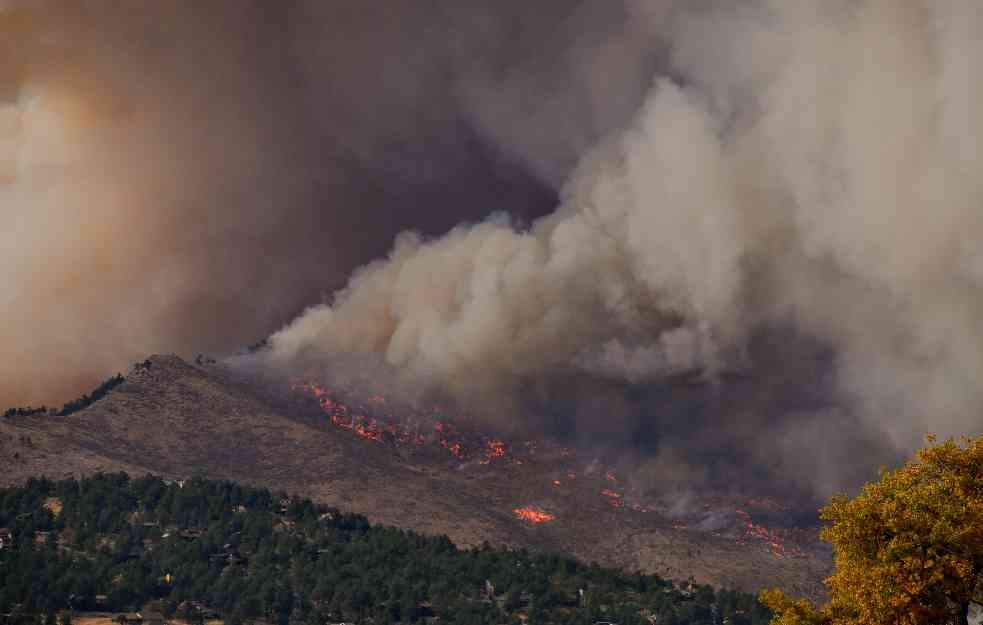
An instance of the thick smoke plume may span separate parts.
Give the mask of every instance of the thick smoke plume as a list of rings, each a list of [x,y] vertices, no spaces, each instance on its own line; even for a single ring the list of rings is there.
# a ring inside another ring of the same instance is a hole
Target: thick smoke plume
[[[629,116],[644,88],[648,55],[622,37],[623,9],[580,8],[577,3],[551,0],[532,10],[520,2],[498,2],[493,8],[465,2],[434,2],[424,9],[411,2],[298,1],[286,2],[245,1],[133,3],[111,1],[0,0],[0,314],[0,406],[63,401],[152,352],[227,352],[258,341],[343,283],[352,269],[385,252],[396,232],[411,227],[433,234],[506,208],[521,220],[539,216],[555,205],[554,180],[577,159],[579,149]],[[495,119],[531,109],[518,95],[531,96],[542,134],[533,146],[506,146]],[[587,62],[612,67],[612,104],[583,102],[588,89],[575,69]],[[586,27],[598,53],[570,56]],[[551,101],[536,98],[539,76],[550,76]]]
[[[642,105],[624,130],[612,133],[584,155],[563,188],[561,205],[554,213],[520,229],[502,215],[431,240],[408,232],[399,236],[388,258],[362,267],[332,302],[312,308],[272,338],[274,362],[313,362],[346,354],[376,357],[410,388],[448,393],[473,410],[529,405],[528,397],[587,396],[598,398],[579,425],[592,433],[612,421],[632,432],[652,426],[666,442],[651,471],[706,466],[701,449],[748,459],[763,472],[800,478],[821,491],[850,484],[860,470],[914,446],[929,429],[944,434],[975,432],[983,406],[983,254],[983,153],[983,121],[977,105],[983,95],[983,15],[973,1],[843,0],[822,3],[777,1],[680,3],[682,10],[641,1],[630,5],[633,19],[670,42],[669,71],[655,77]],[[679,376],[704,378],[700,392],[721,401],[694,403]],[[616,393],[584,378],[650,390]],[[656,402],[653,387],[673,399]]]
[[[370,375],[418,400],[440,397],[503,428],[546,428],[617,449],[652,481],[781,480],[819,492],[848,486],[916,444],[927,429],[944,434],[974,431],[981,408],[983,241],[983,126],[976,105],[983,96],[983,17],[972,0],[739,0],[543,0],[530,9],[525,2],[239,1],[146,3],[0,0],[0,346],[0,405],[59,401],[153,351],[231,351],[278,328],[261,360],[279,370]]]

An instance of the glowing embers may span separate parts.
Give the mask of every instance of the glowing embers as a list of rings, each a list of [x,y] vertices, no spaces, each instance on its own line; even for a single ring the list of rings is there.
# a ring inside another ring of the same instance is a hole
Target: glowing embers
[[[757,541],[763,543],[769,547],[773,555],[780,557],[805,557],[805,553],[798,547],[786,544],[784,534],[779,530],[773,530],[763,525],[754,523],[749,513],[737,508],[736,513],[741,519],[744,524],[744,533],[736,541],[740,546],[752,541]]]
[[[296,382],[291,385],[291,390],[295,391],[303,392],[317,399],[322,409],[326,412],[333,412],[335,406],[335,402],[331,397],[331,391],[310,382]]]
[[[608,499],[611,506],[617,508],[621,508],[625,506],[623,495],[615,491],[608,489],[603,489],[600,494]]]
[[[556,520],[556,516],[534,506],[527,506],[513,509],[513,513],[519,518],[534,524],[540,524],[550,522]]]
[[[430,444],[439,446],[456,459],[463,461],[476,460],[484,466],[497,461],[519,465],[524,462],[510,454],[509,446],[505,441],[484,436],[474,432],[463,433],[452,423],[443,419],[444,413],[442,407],[434,407],[432,413],[425,415],[421,418],[410,409],[408,415],[398,415],[384,396],[376,394],[369,397],[362,404],[344,393],[339,393],[310,382],[296,382],[291,385],[292,390],[316,398],[322,411],[336,426],[350,430],[360,437],[379,443],[385,443],[400,446],[422,446]],[[413,423],[413,427],[407,427],[406,423]],[[423,423],[432,423],[432,431],[429,426]],[[525,453],[533,453],[530,447]]]
[[[464,460],[466,456],[463,444],[460,440],[461,436],[453,425],[445,422],[438,421],[434,424],[434,428],[438,434],[438,441],[440,445],[456,458]]]
[[[485,449],[485,457],[480,460],[480,464],[488,465],[495,459],[502,459],[506,457],[507,449],[506,443],[500,440],[493,439],[486,441]]]
[[[464,459],[465,457],[462,444],[458,442],[454,442],[443,439],[440,442],[443,447],[455,457],[460,459]]]
[[[291,385],[292,390],[305,393],[317,399],[322,411],[336,426],[350,430],[362,438],[380,443],[388,439],[397,444],[423,445],[425,441],[424,437],[417,433],[402,427],[366,415],[336,398],[334,392],[310,382],[298,382]],[[385,399],[380,396],[374,396],[368,400],[375,404],[385,404]]]

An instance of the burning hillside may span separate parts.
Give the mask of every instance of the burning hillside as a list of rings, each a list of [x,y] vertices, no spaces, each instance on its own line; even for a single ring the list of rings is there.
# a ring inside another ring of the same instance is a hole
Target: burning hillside
[[[796,529],[783,505],[745,497],[660,491],[614,458],[600,459],[587,447],[561,445],[544,438],[529,440],[483,431],[469,420],[432,409],[404,412],[393,398],[343,385],[271,383],[243,377],[242,371],[204,358],[193,365],[174,357],[154,356],[127,374],[125,381],[100,400],[69,416],[19,415],[0,420],[0,484],[16,483],[37,475],[61,476],[125,470],[134,476],[149,473],[176,478],[198,475],[264,485],[293,494],[301,494],[343,509],[365,511],[375,522],[449,536],[457,545],[474,546],[484,543],[572,554],[587,561],[751,590],[777,585],[813,594],[827,571],[829,556],[814,549],[815,532]],[[751,522],[769,529],[769,541],[755,534],[743,538],[749,527],[736,509],[747,511]],[[776,530],[787,549],[774,551],[769,542]],[[786,557],[792,546],[801,547],[805,557]]]
[[[746,544],[753,541],[757,541],[767,545],[776,556],[787,557],[804,557],[804,551],[795,544],[790,542],[793,532],[792,530],[772,529],[753,521],[751,515],[744,510],[739,509],[735,512],[746,525],[745,533],[737,539],[738,544]]]
[[[364,395],[353,389],[335,390],[317,383],[296,381],[290,385],[293,392],[315,400],[328,423],[370,443],[407,452],[443,456],[459,469],[509,470],[503,479],[534,482],[545,472],[542,488],[534,491],[540,500],[550,502],[558,496],[573,497],[590,505],[600,504],[613,513],[633,516],[646,523],[670,522],[676,531],[701,532],[731,541],[738,546],[764,550],[777,558],[804,558],[816,541],[816,530],[797,528],[789,520],[793,516],[791,507],[769,497],[736,497],[708,493],[704,496],[686,495],[693,500],[687,508],[679,509],[677,500],[638,486],[583,450],[567,447],[546,439],[513,441],[483,432],[465,417],[451,415],[438,406],[425,411],[397,405],[380,394]],[[517,518],[534,525],[564,521],[561,517],[540,505],[522,504],[509,509]]]
[[[118,2],[0,2],[0,271],[4,285],[0,391],[6,405],[45,402],[155,350],[211,350],[224,355],[258,338],[264,347],[221,364],[264,372],[292,402],[308,402],[314,425],[247,385],[169,363],[162,378],[131,379],[94,404],[46,423],[42,413],[14,410],[17,432],[0,474],[27,457],[43,470],[62,446],[82,439],[78,471],[115,463],[180,471],[237,472],[232,456],[255,477],[305,489],[314,469],[288,459],[301,448],[311,466],[323,446],[334,460],[316,465],[326,499],[450,529],[479,514],[481,528],[460,533],[506,540],[536,524],[535,540],[573,552],[620,531],[607,548],[639,553],[636,536],[652,536],[651,554],[685,544],[714,544],[715,553],[754,553],[758,563],[798,562],[812,555],[807,513],[833,492],[850,491],[912,450],[927,431],[956,436],[978,431],[983,372],[983,119],[975,103],[983,96],[983,20],[975,2],[613,1],[377,3],[363,11],[333,2],[148,3],[149,10],[123,11]],[[201,441],[196,416],[227,418],[212,429],[230,440]],[[43,460],[30,448],[31,430],[58,432]],[[374,382],[371,388],[334,383],[338,371]],[[531,509],[555,517],[540,523],[515,511]],[[141,411],[143,421],[132,427],[123,418]]]
[[[0,258],[6,290],[0,387],[5,402],[45,401],[152,349],[228,351],[266,336],[263,364],[282,377],[348,359],[396,379],[386,392],[445,397],[489,426],[483,433],[452,414],[393,413],[390,394],[357,400],[334,389],[310,388],[334,425],[376,445],[438,451],[455,464],[513,468],[544,452],[497,433],[529,430],[537,443],[560,436],[649,461],[649,473],[681,490],[802,493],[803,500],[858,486],[876,466],[901,458],[929,429],[950,435],[975,431],[983,401],[983,322],[981,116],[973,104],[983,89],[978,65],[983,27],[972,1],[924,3],[859,0],[850,3],[716,2],[550,2],[550,10],[505,0],[478,7],[428,3],[380,4],[355,16],[343,3],[157,3],[147,11],[121,11],[115,2],[3,2],[0,12],[0,169],[4,222]],[[649,493],[630,480],[589,485],[590,497],[620,515],[656,509]]]
[[[544,511],[537,507],[533,506],[528,506],[524,507],[516,508],[512,511],[517,517],[534,524],[538,524],[545,523],[556,520],[556,516]]]
[[[355,393],[332,390],[312,382],[293,382],[290,389],[316,399],[324,415],[337,427],[349,430],[359,437],[375,442],[406,448],[439,448],[453,459],[464,462],[476,461],[481,465],[500,463],[523,465],[522,455],[529,455],[536,449],[535,444],[529,440],[518,446],[510,445],[503,440],[477,432],[473,428],[465,430],[459,423],[464,419],[450,417],[438,406],[427,412],[412,412],[408,407],[395,414],[383,395],[371,395],[364,401],[359,401]]]

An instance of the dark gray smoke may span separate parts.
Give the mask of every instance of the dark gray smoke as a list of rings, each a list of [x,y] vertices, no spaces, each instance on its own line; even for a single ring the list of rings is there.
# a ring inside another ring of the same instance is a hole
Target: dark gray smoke
[[[642,1],[626,3],[636,30],[668,41],[668,73],[655,72],[648,93],[631,122],[584,153],[563,187],[561,207],[522,230],[500,216],[429,241],[409,233],[398,237],[389,257],[360,269],[333,301],[313,308],[271,338],[273,363],[302,363],[349,354],[377,358],[406,389],[439,391],[496,419],[558,410],[592,441],[605,434],[659,442],[646,461],[654,476],[679,474],[691,479],[755,475],[822,491],[853,485],[880,463],[912,449],[929,429],[945,435],[976,432],[983,403],[978,377],[983,369],[983,274],[980,270],[983,120],[973,104],[983,92],[983,75],[975,69],[983,51],[983,14],[968,0],[841,0],[822,4],[778,1],[663,3]],[[535,131],[516,115],[520,149]],[[696,390],[687,389],[685,379],[703,380]]]
[[[780,482],[821,492],[849,485],[916,444],[925,431],[974,432],[983,399],[977,380],[983,367],[980,170],[983,19],[972,0],[699,1],[391,2],[8,2],[0,2],[0,274],[3,278],[2,403],[52,402],[153,351],[229,351],[277,330],[262,360],[280,371],[357,369],[416,399],[443,397],[503,428],[542,428],[618,450],[652,480]]]
[[[62,401],[149,352],[229,351],[262,338],[344,284],[353,268],[385,252],[395,234],[409,227],[435,235],[464,220],[478,220],[503,209],[526,223],[556,205],[556,182],[595,137],[625,121],[642,95],[649,56],[633,51],[618,80],[609,84],[613,105],[584,101],[593,90],[576,73],[585,60],[573,53],[583,31],[602,49],[620,40],[624,10],[553,0],[529,8],[526,3],[395,2],[245,1],[140,3],[26,0],[0,2],[0,310],[3,314],[0,405]],[[523,134],[533,145],[514,144],[499,117],[518,118],[532,114],[539,135]],[[548,102],[536,97],[536,89],[556,95]]]

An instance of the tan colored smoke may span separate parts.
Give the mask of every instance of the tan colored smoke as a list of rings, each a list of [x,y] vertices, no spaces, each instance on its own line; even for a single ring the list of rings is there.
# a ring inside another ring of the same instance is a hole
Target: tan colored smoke
[[[0,406],[62,402],[152,352],[230,352],[262,338],[343,282],[353,268],[384,252],[395,234],[409,226],[440,233],[464,219],[481,219],[502,201],[519,214],[543,214],[554,191],[478,135],[458,101],[488,92],[486,75],[506,83],[528,72],[515,66],[539,56],[550,58],[534,67],[545,74],[568,42],[512,48],[517,23],[530,43],[557,29],[554,18],[576,7],[577,1],[549,0],[535,8],[514,0],[489,6],[446,0],[423,11],[418,4],[345,0],[234,0],[119,3],[112,0],[0,0],[0,319]],[[567,163],[572,148],[560,137],[540,148]],[[540,158],[544,172],[560,168]]]
[[[832,2],[769,1],[709,4],[659,15],[652,32],[668,33],[677,81],[658,78],[630,127],[595,146],[566,184],[561,208],[523,231],[503,217],[463,227],[432,241],[408,233],[398,237],[389,258],[361,268],[330,304],[315,306],[272,338],[272,358],[279,363],[355,354],[376,356],[412,385],[449,392],[468,403],[508,393],[555,371],[582,371],[638,383],[698,369],[712,379],[732,369],[755,370],[746,350],[748,337],[763,326],[787,325],[835,346],[839,397],[899,447],[911,446],[927,429],[947,433],[974,431],[983,403],[983,251],[983,123],[977,106],[983,96],[983,17],[973,0],[839,0]],[[648,19],[650,6],[638,0],[635,19]]]
[[[149,353],[213,349],[264,331],[290,311],[288,288],[269,285],[283,270],[278,259],[262,255],[284,247],[270,241],[272,200],[292,201],[286,175],[264,144],[269,141],[263,103],[249,94],[254,68],[242,63],[250,54],[248,36],[235,16],[219,16],[208,10],[148,9],[88,3],[38,2],[0,3],[0,313],[0,405],[62,401]],[[281,296],[272,304],[257,298],[250,316],[241,314],[241,294],[250,291]],[[214,34],[217,18],[229,33]],[[174,32],[185,38],[178,46]]]
[[[410,390],[451,395],[470,406],[501,407],[530,392],[552,401],[584,386],[596,397],[572,408],[594,427],[628,431],[649,417],[647,404],[621,394],[625,382],[648,388],[685,373],[725,387],[736,373],[770,379],[753,394],[810,391],[810,380],[781,376],[801,353],[772,338],[765,353],[754,351],[755,338],[778,329],[833,348],[837,404],[770,421],[769,444],[757,450],[777,467],[835,484],[848,438],[858,436],[853,415],[863,416],[863,437],[906,449],[925,431],[972,432],[981,407],[983,239],[983,123],[980,118],[983,18],[971,0],[608,1],[440,2],[429,12],[410,2],[141,2],[0,1],[0,405],[60,401],[153,351],[225,351],[265,335],[390,243],[395,232],[410,226],[432,233],[471,220],[439,238],[400,234],[388,258],[361,268],[330,305],[315,306],[272,337],[271,361],[281,365],[344,362],[395,376]],[[676,465],[696,446],[722,450],[760,435],[761,421],[750,408],[707,420],[707,436],[666,456]],[[563,180],[561,206],[530,226],[505,214],[541,214],[553,184]],[[828,441],[813,462],[808,455],[816,440]]]

